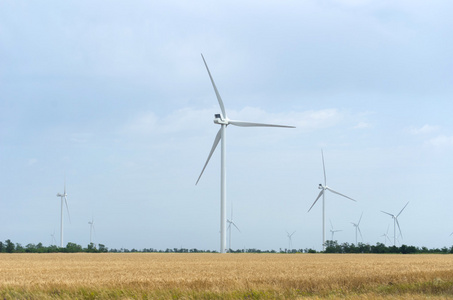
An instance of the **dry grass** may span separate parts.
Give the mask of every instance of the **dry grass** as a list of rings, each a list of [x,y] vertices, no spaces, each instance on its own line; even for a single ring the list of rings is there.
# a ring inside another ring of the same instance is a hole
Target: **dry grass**
[[[153,299],[157,298],[208,299],[226,298],[231,299],[271,299],[275,298],[286,299],[307,298],[389,299],[440,298],[453,297],[453,255],[386,255],[292,254],[149,254],[132,253],[124,254],[93,254],[82,253],[78,254],[0,254],[0,297],[8,299],[74,299]]]

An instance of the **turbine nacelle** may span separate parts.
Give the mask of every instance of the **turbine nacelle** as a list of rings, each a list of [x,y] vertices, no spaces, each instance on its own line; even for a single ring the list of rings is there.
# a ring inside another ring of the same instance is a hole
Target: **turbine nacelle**
[[[221,114],[215,114],[214,122],[215,124],[224,125],[228,125],[229,123],[229,119],[227,118],[223,118]]]

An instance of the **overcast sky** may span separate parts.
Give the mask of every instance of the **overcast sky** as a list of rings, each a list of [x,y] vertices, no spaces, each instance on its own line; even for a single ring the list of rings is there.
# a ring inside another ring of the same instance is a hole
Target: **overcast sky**
[[[360,225],[364,243],[384,242],[383,233],[393,238],[393,221],[380,210],[396,214],[410,201],[398,220],[404,237],[397,244],[436,247],[453,245],[451,182],[453,175],[453,17],[453,2],[446,0],[373,1],[369,0],[282,1],[60,1],[37,2],[4,0],[0,2],[0,212],[1,216],[0,241],[51,244],[51,233],[60,242],[60,199],[55,194],[63,192],[65,177],[71,221],[64,215],[64,241],[87,245],[90,237],[89,221],[94,217],[95,231],[94,242],[113,248],[191,248],[220,250],[220,148],[215,152],[199,184],[195,185],[219,127],[213,123],[214,114],[221,112],[200,54],[204,55],[231,119],[293,125],[297,129],[227,127],[227,206],[241,232],[233,231],[232,248],[278,249],[289,247],[286,232],[296,231],[292,239],[294,248],[322,248],[322,205],[318,203],[307,213],[319,192],[317,185],[323,181],[321,152],[323,148],[328,186],[357,200],[357,203],[330,193],[326,197],[326,238],[330,238],[330,222],[339,230],[334,237],[340,242],[355,243],[354,223],[364,214]]]

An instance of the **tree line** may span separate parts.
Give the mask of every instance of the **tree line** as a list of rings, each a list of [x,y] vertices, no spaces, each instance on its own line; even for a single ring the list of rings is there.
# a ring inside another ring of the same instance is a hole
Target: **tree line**
[[[357,245],[346,243],[340,244],[336,241],[327,240],[325,246],[325,251],[317,251],[311,248],[299,249],[279,249],[279,251],[271,250],[263,250],[254,248],[233,250],[229,249],[230,253],[364,253],[387,254],[427,254],[431,253],[438,254],[453,254],[453,246],[449,247],[427,249],[427,247],[420,247],[404,245],[398,246],[387,246],[381,243],[374,245],[359,243]],[[77,253],[81,252],[92,253],[132,253],[136,252],[147,253],[218,253],[214,250],[204,250],[193,248],[189,249],[185,248],[168,248],[164,250],[160,250],[152,248],[146,248],[139,250],[133,248],[131,250],[123,248],[117,249],[113,248],[109,250],[104,244],[97,244],[90,243],[85,248],[78,244],[69,242],[65,247],[59,247],[55,245],[45,246],[41,243],[35,244],[28,244],[24,247],[19,243],[14,243],[8,239],[4,242],[0,242],[0,253]]]
[[[4,242],[0,242],[0,253],[73,253],[82,252],[95,253],[108,252],[108,249],[102,244],[96,245],[92,243],[88,244],[86,248],[84,248],[80,245],[73,243],[69,242],[65,247],[59,247],[55,245],[45,246],[41,243],[35,244],[30,243],[23,247],[20,243],[13,243],[9,238]]]
[[[332,241],[328,240],[330,241],[326,241],[325,248],[325,253],[374,253],[379,254],[383,253],[394,254],[427,254],[431,253],[440,254],[453,254],[453,246],[449,247],[435,248],[429,249],[426,247],[420,247],[405,245],[404,244],[399,247],[393,245],[391,246],[387,246],[381,243],[377,243],[376,245],[372,245],[360,243],[356,245],[347,243],[340,244],[336,241]]]

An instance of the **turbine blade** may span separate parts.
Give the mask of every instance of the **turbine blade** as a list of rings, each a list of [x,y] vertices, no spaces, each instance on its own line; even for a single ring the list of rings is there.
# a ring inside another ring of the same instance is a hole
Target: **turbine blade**
[[[238,228],[234,222],[231,222],[231,224],[233,224],[236,229],[241,233],[240,229]]]
[[[363,242],[363,237],[361,233],[360,227],[358,225],[357,227],[358,231],[360,234],[362,240]]]
[[[324,193],[324,189],[322,190],[321,190],[316,199],[308,211],[309,213],[310,211],[315,204],[322,195]]]
[[[322,160],[323,165],[324,179],[324,186],[327,186],[326,179],[325,163],[324,160],[323,151],[321,148]]]
[[[200,174],[196,183],[196,186],[199,181],[210,159],[218,144],[221,138],[221,129],[220,129],[217,134],[216,136],[212,147],[206,162]]]
[[[333,226],[331,220],[329,219],[331,227],[332,231],[333,230]]]
[[[358,225],[360,224],[363,214],[363,211],[359,220]]]
[[[392,214],[384,211],[381,211],[381,212],[389,215],[393,217],[396,217]]]
[[[345,195],[335,191],[328,187],[325,188],[332,192],[339,195],[349,199],[353,201],[357,202],[357,201]]]
[[[211,81],[219,103],[219,105],[221,109],[223,118],[227,118],[223,102],[218,91],[211,74],[206,62],[204,58],[203,54],[201,54],[203,60],[210,78]]]
[[[291,128],[295,128],[295,126],[284,125],[270,124],[262,123],[258,123],[242,121],[233,120],[229,120],[228,123],[232,125],[243,127],[276,127]]]
[[[409,201],[408,201],[401,211],[400,211],[396,217],[398,217],[406,207],[409,203]]]
[[[68,197],[64,196],[66,206],[68,215],[69,222],[71,223],[71,220],[68,206],[67,202],[67,198]]]
[[[402,239],[403,237],[402,232],[397,218],[395,218],[397,224],[401,237]]]

